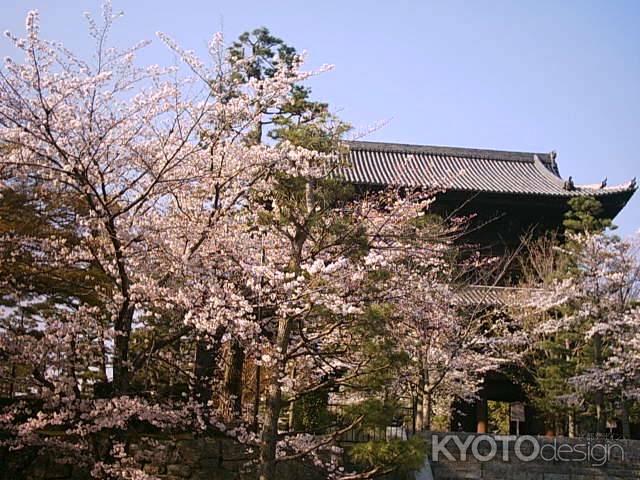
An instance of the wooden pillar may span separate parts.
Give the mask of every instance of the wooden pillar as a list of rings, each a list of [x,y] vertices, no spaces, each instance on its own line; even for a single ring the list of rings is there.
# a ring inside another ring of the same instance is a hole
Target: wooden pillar
[[[484,389],[479,393],[480,398],[478,400],[476,404],[477,412],[477,427],[476,432],[479,433],[483,433],[483,434],[488,432],[488,406],[486,392]]]

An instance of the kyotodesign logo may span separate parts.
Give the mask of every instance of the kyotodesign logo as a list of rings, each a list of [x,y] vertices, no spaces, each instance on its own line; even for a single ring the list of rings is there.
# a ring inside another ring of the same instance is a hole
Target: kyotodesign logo
[[[533,436],[516,436],[470,435],[465,438],[452,434],[440,436],[433,434],[432,439],[432,460],[437,461],[442,458],[452,461],[464,461],[470,456],[477,461],[484,462],[492,460],[498,455],[498,445],[501,444],[501,457],[504,462],[510,461],[513,454],[521,462],[528,462],[540,460],[551,462],[585,462],[597,467],[605,465],[616,451],[623,461],[625,456],[623,446],[607,439],[592,438],[578,439],[570,443],[557,438],[549,441],[543,441]]]

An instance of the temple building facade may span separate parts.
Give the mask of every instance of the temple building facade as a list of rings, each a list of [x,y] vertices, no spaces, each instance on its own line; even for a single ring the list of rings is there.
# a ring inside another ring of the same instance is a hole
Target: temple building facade
[[[361,189],[378,189],[393,186],[434,189],[438,192],[434,206],[435,211],[442,214],[475,215],[478,223],[486,224],[487,228],[477,228],[478,235],[472,238],[486,248],[518,245],[522,235],[533,230],[540,232],[561,228],[564,216],[568,209],[568,199],[579,196],[595,197],[602,204],[604,217],[613,219],[627,203],[637,188],[635,179],[619,185],[608,186],[606,179],[599,184],[583,185],[575,184],[571,176],[563,179],[560,175],[555,152],[547,153],[520,152],[354,141],[347,143],[349,149],[348,164],[342,173],[347,180]]]
[[[569,200],[576,197],[594,197],[602,206],[602,217],[612,219],[623,209],[637,188],[635,179],[619,185],[608,185],[606,179],[597,184],[581,185],[574,182],[571,176],[561,177],[555,153],[520,152],[356,141],[347,142],[348,152],[347,161],[340,174],[362,192],[379,190],[389,187],[421,188],[437,192],[431,211],[443,216],[473,216],[473,225],[465,240],[487,255],[503,255],[518,248],[524,236],[544,234],[551,231],[562,231],[563,220],[569,208]],[[478,401],[474,404],[457,403],[451,421],[451,430],[485,433],[488,427],[487,401],[491,400],[524,405],[522,424],[511,425],[511,433],[541,434],[545,432],[544,422],[531,411],[522,389],[504,374],[494,373],[486,378]],[[471,285],[464,294],[469,302],[500,302],[500,288],[487,285]]]

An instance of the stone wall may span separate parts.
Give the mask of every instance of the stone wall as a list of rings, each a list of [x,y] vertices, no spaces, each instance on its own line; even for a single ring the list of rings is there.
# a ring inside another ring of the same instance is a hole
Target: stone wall
[[[424,433],[428,444],[429,458],[433,459],[435,454],[433,434],[441,445],[445,444],[453,459],[439,451],[438,461],[431,461],[432,479],[437,480],[573,480],[623,480],[640,479],[640,441],[629,440],[580,439],[536,437],[509,437],[456,433]],[[468,443],[466,459],[462,460],[459,448],[451,438],[445,443],[446,435],[456,436],[462,444]],[[473,445],[475,441],[478,455],[493,458],[483,461],[474,458]],[[420,478],[425,480],[429,477],[428,472],[423,471]],[[536,448],[540,450],[534,459],[526,460],[535,453]],[[492,443],[496,446],[494,455],[493,450]],[[520,455],[516,455],[516,446]]]
[[[607,461],[598,467],[599,461],[580,461],[581,454],[575,449],[587,443],[585,439],[557,438],[555,446],[563,445],[560,458],[545,460],[539,457],[526,462],[516,456],[516,436],[507,441],[505,437],[457,433],[425,433],[429,461],[427,466],[415,477],[419,480],[624,480],[640,479],[640,441],[609,440],[609,445],[617,445],[610,449]],[[247,480],[256,478],[255,471],[241,472],[246,463],[245,452],[241,446],[227,438],[195,438],[185,435],[179,437],[155,439],[145,443],[136,443],[131,448],[131,454],[141,461],[145,472],[163,480]],[[0,480],[82,480],[90,478],[88,472],[76,466],[57,463],[55,458],[31,455],[27,452],[14,452],[0,451]],[[322,480],[324,476],[302,462],[289,462],[279,465],[278,478],[282,480]],[[545,448],[543,455],[548,458],[552,451],[547,445],[553,445],[554,439],[542,437],[527,437],[527,441],[521,443],[518,453],[528,456],[534,452],[533,441],[539,449]],[[446,445],[451,458],[439,451],[438,460],[434,461],[434,436],[441,445]],[[487,439],[493,439],[496,448],[492,459],[484,461],[474,458],[474,441],[477,455],[489,457],[492,452],[491,442]],[[461,459],[460,450],[452,438],[468,445],[466,459]],[[591,446],[604,444],[603,440],[591,440]],[[389,474],[387,480],[401,480]]]
[[[242,471],[247,462],[243,447],[227,438],[194,438],[184,435],[170,439],[161,438],[131,446],[130,455],[141,462],[146,473],[162,480],[252,480],[257,477],[255,471]],[[91,478],[87,470],[72,465],[59,463],[50,456],[37,456],[25,451],[12,452],[0,451],[0,480],[87,480]],[[278,465],[278,477],[282,479],[309,480],[322,480],[323,476],[306,464],[299,462],[289,462]]]

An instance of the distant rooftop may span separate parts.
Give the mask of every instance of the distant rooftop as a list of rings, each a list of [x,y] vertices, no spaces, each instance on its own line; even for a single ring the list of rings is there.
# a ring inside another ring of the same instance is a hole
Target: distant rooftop
[[[593,185],[575,185],[570,177],[564,181],[560,176],[555,153],[516,152],[480,149],[355,141],[348,141],[348,165],[340,170],[340,174],[350,183],[373,186],[397,186],[435,188],[450,190],[568,197],[579,196],[599,196],[626,193],[630,196],[636,189],[636,179],[619,185],[608,186],[606,181]]]

